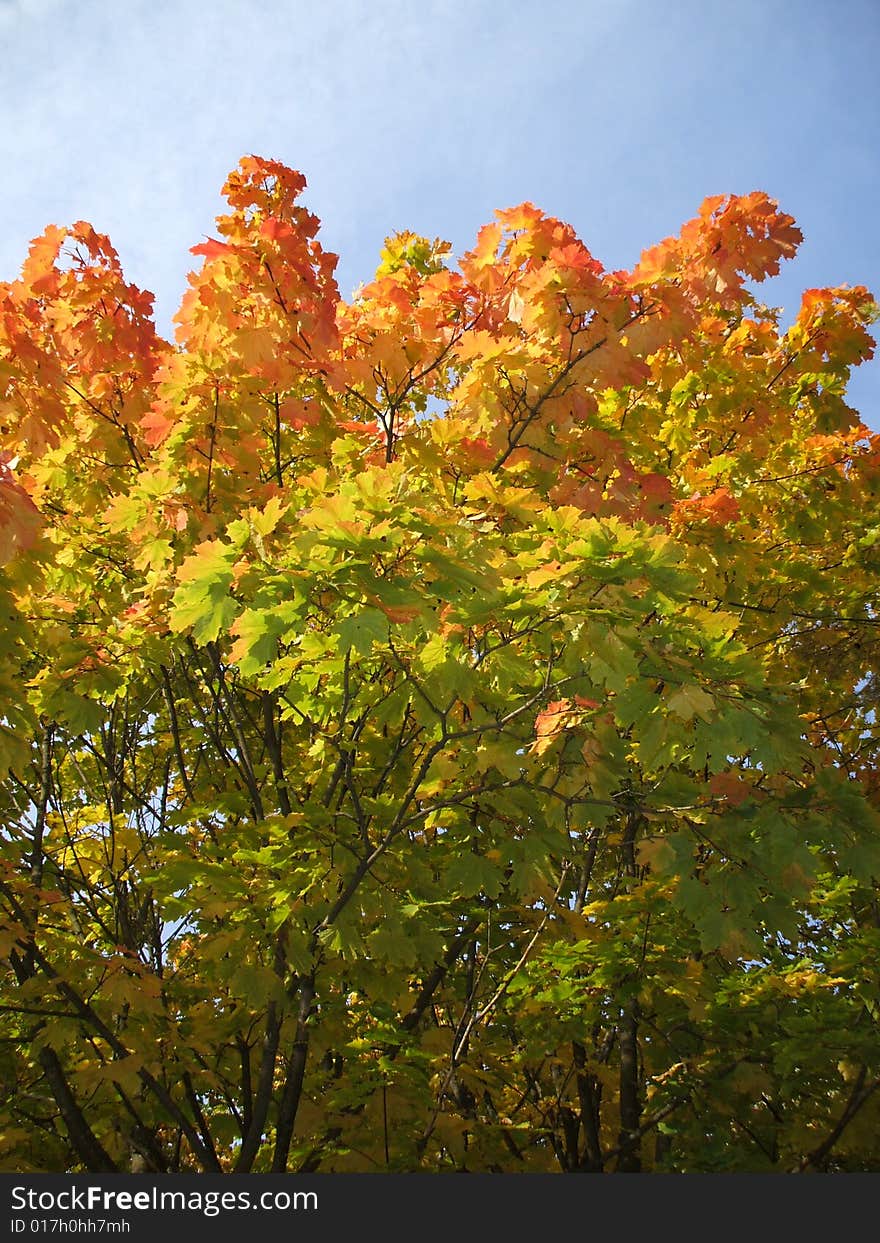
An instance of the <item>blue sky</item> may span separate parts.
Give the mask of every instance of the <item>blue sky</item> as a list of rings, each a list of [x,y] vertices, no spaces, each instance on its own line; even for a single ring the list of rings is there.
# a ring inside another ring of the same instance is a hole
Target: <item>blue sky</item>
[[[224,176],[247,151],[279,159],[303,171],[309,180],[306,202],[323,220],[323,244],[340,254],[339,281],[345,295],[372,273],[384,235],[400,227],[447,238],[462,251],[495,209],[528,199],[572,223],[594,254],[610,268],[632,265],[642,249],[675,231],[708,194],[766,189],[795,217],[807,237],[799,255],[763,295],[792,314],[806,286],[865,283],[880,296],[880,143],[880,0],[371,0],[0,0],[0,160],[5,182],[0,200],[0,279],[15,276],[31,238],[47,224],[84,219],[111,235],[130,279],[156,293],[159,326],[166,334],[193,260],[187,249],[211,232]],[[849,394],[867,422],[880,429],[880,362],[856,372]]]

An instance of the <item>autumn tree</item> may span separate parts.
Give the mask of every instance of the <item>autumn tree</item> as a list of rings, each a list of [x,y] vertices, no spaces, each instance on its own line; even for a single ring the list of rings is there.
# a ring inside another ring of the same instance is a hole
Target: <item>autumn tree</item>
[[[790,326],[754,288],[794,252],[801,234],[765,194],[716,198],[629,271],[606,272],[569,227],[528,204],[498,213],[455,267],[446,244],[402,232],[387,241],[375,278],[344,303],[295,171],[249,156],[228,179],[216,237],[200,245],[172,344],[156,335],[149,296],[126,281],[109,240],[84,223],[50,228],[33,243],[19,278],[0,286],[0,764],[0,882],[2,1162],[12,1170],[299,1171],[880,1170],[878,652],[880,442],[844,400],[849,368],[871,355],[872,302],[864,288],[809,289]]]

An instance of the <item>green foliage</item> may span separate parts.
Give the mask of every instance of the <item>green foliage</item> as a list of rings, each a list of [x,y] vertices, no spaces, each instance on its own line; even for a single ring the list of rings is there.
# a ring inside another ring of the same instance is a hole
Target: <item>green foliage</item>
[[[8,775],[0,799],[0,1001],[4,1014],[0,1162],[11,1170],[296,1170],[663,1171],[877,1169],[880,988],[877,644],[880,447],[843,400],[848,368],[871,352],[866,290],[810,290],[790,330],[748,290],[796,249],[798,230],[764,195],[708,200],[697,218],[626,273],[605,273],[568,227],[527,204],[499,214],[453,271],[445,244],[402,233],[387,241],[375,279],[344,305],[292,170],[248,157],[225,185],[230,207],[190,281],[174,346],[155,336],[147,296],[125,282],[109,242],[85,225],[47,231],[1,295],[0,419],[0,761]]]

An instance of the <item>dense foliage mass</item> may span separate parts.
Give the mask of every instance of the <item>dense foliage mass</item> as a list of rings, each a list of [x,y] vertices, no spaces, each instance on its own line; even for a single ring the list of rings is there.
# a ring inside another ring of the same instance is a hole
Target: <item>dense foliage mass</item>
[[[880,441],[844,402],[849,367],[870,356],[872,304],[865,288],[810,289],[789,328],[753,292],[795,249],[801,234],[764,194],[709,199],[678,236],[646,252],[633,271],[606,272],[568,226],[527,204],[499,213],[454,268],[445,244],[404,233],[388,239],[375,279],[343,303],[296,172],[246,157],[224,186],[229,208],[203,246],[170,345],[155,333],[150,296],[125,281],[110,241],[85,224],[49,229],[33,243],[19,279],[0,286],[0,685],[2,689],[0,875],[2,1163],[11,1170],[583,1171],[880,1169],[880,860],[877,696]]]

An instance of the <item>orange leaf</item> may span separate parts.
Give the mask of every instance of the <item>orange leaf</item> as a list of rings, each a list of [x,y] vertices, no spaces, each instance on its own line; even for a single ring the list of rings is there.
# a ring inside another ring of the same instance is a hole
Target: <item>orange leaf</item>
[[[213,259],[229,253],[232,248],[228,244],[223,243],[216,239],[208,238],[205,242],[190,248],[190,253],[197,255],[201,255],[209,259]]]

